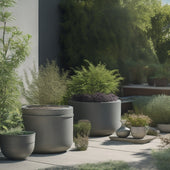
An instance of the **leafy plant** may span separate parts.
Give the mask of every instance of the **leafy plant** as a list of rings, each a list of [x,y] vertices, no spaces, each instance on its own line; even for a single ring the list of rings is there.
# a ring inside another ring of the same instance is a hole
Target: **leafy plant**
[[[87,120],[81,120],[76,124],[74,124],[74,137],[76,138],[80,136],[85,137],[85,136],[89,136],[91,128],[91,123]]]
[[[93,65],[93,64],[86,60],[86,63],[88,63],[88,67],[87,68],[83,66],[82,65],[81,70],[74,70],[75,74],[76,75],[71,76],[71,80],[69,81],[68,88],[68,96],[70,97],[77,94],[94,94],[98,92],[103,93],[109,94],[110,93],[114,93],[114,94],[119,91],[118,86],[119,88],[120,83],[123,79],[120,75],[118,71],[119,70],[107,70],[104,64],[103,66],[101,63],[96,66]]]
[[[26,56],[30,55],[29,54],[29,41],[31,36],[27,34],[28,35],[24,35],[18,28],[14,26],[10,26],[9,22],[13,20],[12,13],[8,11],[8,8],[12,7],[16,4],[14,0],[1,0],[0,3],[0,26],[1,24],[0,31],[0,130],[6,129],[20,125],[21,121],[21,116],[18,108],[20,108],[20,104],[19,100],[20,94],[19,88],[20,82],[15,70],[19,65],[19,64],[25,60]],[[15,123],[15,112],[17,115],[17,120],[19,124]]]
[[[47,62],[46,66],[41,66],[38,73],[34,70],[30,70],[31,72],[32,77],[32,81],[29,80],[27,74],[25,73],[26,82],[27,84],[27,88],[24,88],[23,86],[23,96],[25,97],[29,104],[61,104],[63,100],[63,96],[65,95],[67,86],[67,72],[64,72],[60,73],[59,69],[54,60],[52,63]]]
[[[151,123],[151,119],[147,116],[142,114],[125,114],[124,119],[126,119],[126,124],[134,127],[140,127],[147,126]]]
[[[170,101],[170,97],[165,95],[156,95],[158,96],[146,97],[140,97],[136,99],[133,103],[133,107],[136,113],[143,113],[144,115],[148,115],[152,120],[153,121],[153,125],[161,124],[162,123],[169,124],[170,122],[170,104],[169,106]]]
[[[75,145],[77,149],[78,150],[79,150],[83,151],[87,149],[88,145],[88,137],[90,133],[91,128],[91,124],[90,121],[86,120],[81,120],[76,124],[74,124],[74,139]]]

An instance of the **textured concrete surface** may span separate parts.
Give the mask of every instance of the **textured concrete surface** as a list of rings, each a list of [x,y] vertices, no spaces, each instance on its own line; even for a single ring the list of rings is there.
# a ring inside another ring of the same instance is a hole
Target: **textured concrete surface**
[[[64,153],[58,154],[33,154],[25,160],[23,161],[12,161],[5,159],[1,153],[0,154],[0,170],[33,170],[53,167],[54,166],[69,166],[86,163],[93,163],[114,160],[118,161],[119,160],[127,162],[131,165],[140,169],[155,169],[155,168],[152,162],[151,154],[152,150],[158,149],[160,145],[160,140],[161,139],[157,138],[153,140],[149,143],[143,144],[134,144],[126,142],[115,141],[111,141],[108,136],[106,137],[90,138],[89,141],[89,146],[87,151],[75,151],[74,147],[74,143],[71,148],[71,149]]]
[[[113,141],[128,142],[136,144],[145,144],[152,141],[152,140],[156,138],[156,136],[146,135],[144,138],[140,139],[136,139],[131,136],[126,137],[128,138],[122,138],[116,136],[116,135],[112,135],[108,138],[111,138],[109,139]]]

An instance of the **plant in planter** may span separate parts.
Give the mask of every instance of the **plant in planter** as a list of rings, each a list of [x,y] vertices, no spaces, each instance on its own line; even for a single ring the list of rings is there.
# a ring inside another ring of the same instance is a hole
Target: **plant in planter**
[[[81,120],[76,124],[74,124],[74,140],[77,151],[78,150],[82,151],[87,150],[88,146],[88,137],[90,133],[91,127],[91,125],[90,121],[86,120]]]
[[[31,138],[32,144],[28,143],[27,137],[20,138],[14,133],[9,132],[11,128],[23,127],[21,114],[20,109],[21,105],[19,101],[20,101],[20,82],[18,77],[15,71],[21,62],[23,62],[29,54],[29,45],[30,35],[25,35],[15,26],[9,26],[13,24],[8,24],[8,22],[13,20],[12,13],[8,11],[8,8],[12,7],[16,4],[14,0],[1,0],[0,5],[1,12],[0,13],[0,26],[1,24],[0,31],[0,129],[1,133],[0,138],[0,142],[2,153],[6,156],[11,159],[25,159],[32,152],[34,143],[33,136],[35,136],[35,132]],[[23,150],[23,144],[25,148]],[[31,145],[31,149],[30,146]]]
[[[154,95],[156,96],[148,97],[140,97],[133,102],[133,107],[136,113],[144,113],[144,114],[149,116],[152,120],[152,125],[154,126],[158,126],[158,129],[162,132],[170,132],[170,104],[169,106],[170,100],[170,96],[162,95]]]
[[[30,104],[37,104],[35,105],[22,106],[23,117],[24,123],[26,130],[35,131],[36,133],[36,140],[34,152],[41,153],[50,153],[63,152],[70,148],[72,144],[73,140],[73,108],[70,106],[63,106],[59,104],[62,104],[63,97],[66,91],[67,79],[67,73],[62,72],[60,75],[59,69],[53,61],[51,64],[48,61],[46,66],[41,66],[39,72],[32,70],[31,71],[33,79],[32,82],[29,81],[26,74],[26,80],[28,87],[23,89],[23,94],[29,103]]]
[[[90,121],[92,125],[91,136],[98,136],[109,135],[113,133],[116,129],[120,127],[121,107],[121,102],[118,97],[114,95],[118,90],[120,83],[123,79],[119,74],[118,70],[106,70],[105,65],[99,64],[96,66],[86,60],[88,66],[87,68],[83,66],[80,70],[74,70],[76,75],[71,76],[71,79],[68,84],[68,88],[67,95],[69,102],[74,108],[74,118],[75,122],[81,119],[86,119]]]
[[[8,25],[8,21],[9,21],[13,20],[12,13],[8,12],[8,8],[14,6],[15,2],[16,1],[10,0],[2,0],[0,4],[0,10],[1,8],[0,17],[0,26],[1,24],[0,31],[0,123],[0,130],[5,130],[18,126],[19,121],[21,124],[21,115],[19,109],[21,105],[19,101],[20,99],[20,91],[19,87],[20,83],[19,79],[15,71],[19,64],[25,60],[26,56],[30,55],[29,54],[29,45],[30,35],[23,35],[23,34],[17,27]],[[16,119],[18,121],[15,123]]]
[[[167,86],[168,84],[168,82],[169,72],[167,67],[163,65],[159,64],[151,64],[153,65],[149,65],[147,69],[147,80],[149,85],[154,86]]]
[[[130,126],[131,128],[131,135],[135,138],[140,139],[145,138],[143,137],[147,134],[147,130],[146,126],[147,126],[151,123],[151,119],[147,116],[142,114],[126,114],[124,118],[126,118],[127,122],[126,121],[127,126]]]
[[[0,134],[0,141],[1,151],[5,157],[9,158],[7,159],[20,160],[25,159],[33,152],[35,144],[35,132],[27,131],[23,131],[22,128],[13,128],[15,129],[10,129],[5,131],[1,131]]]

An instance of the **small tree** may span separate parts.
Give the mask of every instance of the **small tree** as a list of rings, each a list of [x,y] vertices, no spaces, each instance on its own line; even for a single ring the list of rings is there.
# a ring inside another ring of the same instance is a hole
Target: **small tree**
[[[21,121],[19,111],[19,98],[20,94],[19,87],[19,80],[15,71],[15,70],[19,65],[19,64],[25,60],[26,56],[30,55],[29,54],[29,45],[30,35],[23,35],[23,34],[17,27],[13,26],[8,26],[7,22],[10,22],[15,19],[12,17],[12,13],[8,11],[8,8],[13,7],[15,4],[15,0],[0,0],[0,130],[2,130],[17,126]]]

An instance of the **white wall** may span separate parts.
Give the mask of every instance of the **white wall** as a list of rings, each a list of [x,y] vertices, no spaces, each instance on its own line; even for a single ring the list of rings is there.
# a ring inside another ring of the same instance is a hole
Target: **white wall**
[[[38,0],[16,0],[17,3],[16,3],[15,7],[11,9],[16,20],[15,20],[14,24],[17,25],[24,34],[28,34],[32,35],[30,47],[31,45],[31,51],[30,56],[27,57],[25,62],[21,64],[22,65],[18,68],[18,72],[21,78],[25,77],[24,76],[24,69],[27,73],[29,69],[29,68],[33,68],[34,64],[38,70]],[[30,75],[29,76],[31,79]]]

